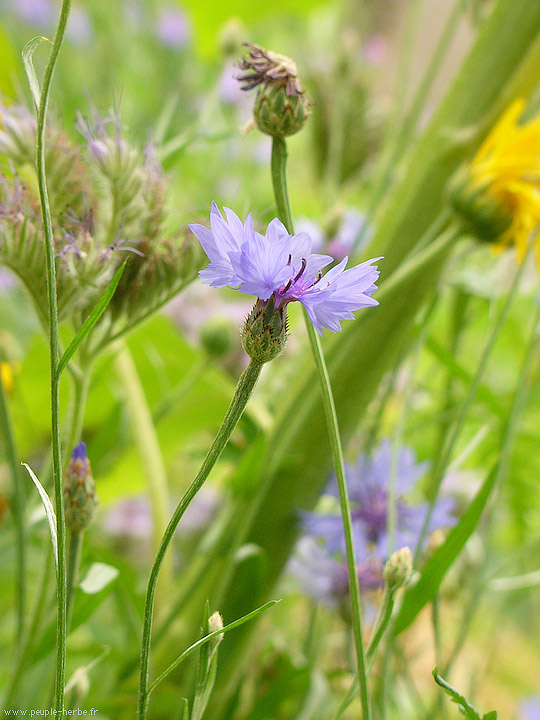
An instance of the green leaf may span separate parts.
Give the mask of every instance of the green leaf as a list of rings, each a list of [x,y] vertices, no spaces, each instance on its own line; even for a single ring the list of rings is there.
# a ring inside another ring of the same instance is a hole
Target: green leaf
[[[22,464],[27,470],[39,493],[44,506],[47,520],[49,525],[54,556],[56,565],[58,564],[57,529],[57,525],[55,512],[51,501],[46,491],[28,464],[23,462]]]
[[[33,62],[33,55],[39,45],[52,42],[48,38],[41,36],[36,36],[27,43],[23,49],[22,54],[23,63],[28,80],[34,103],[37,112],[40,102],[40,97],[41,93],[39,83]]]
[[[90,595],[98,593],[113,581],[119,575],[119,570],[113,566],[100,562],[96,562],[91,565],[86,576],[78,585],[84,593]]]
[[[61,358],[57,371],[58,379],[78,348],[91,331],[107,307],[114,294],[125,268],[126,264],[125,261],[116,272],[106,290],[94,308],[89,316],[78,331]]]
[[[242,617],[226,625],[221,629],[208,634],[201,638],[190,646],[153,682],[149,689],[149,693],[164,679],[185,659],[201,646],[207,643],[213,638],[226,633],[236,628],[253,619],[271,607],[277,604],[280,600],[272,600]]]
[[[455,704],[457,704],[464,716],[470,720],[497,720],[497,711],[492,711],[484,715],[481,719],[479,714],[471,704],[467,701],[465,697],[461,694],[438,674],[436,667],[432,672],[432,674],[436,683],[442,688]]]
[[[498,469],[497,464],[489,474],[471,504],[458,523],[449,534],[444,544],[435,551],[426,564],[417,583],[409,588],[405,596],[394,625],[394,635],[398,635],[410,625],[424,606],[433,599],[438,590],[442,580],[447,571],[461,551],[478,524],[480,517],[494,487]]]

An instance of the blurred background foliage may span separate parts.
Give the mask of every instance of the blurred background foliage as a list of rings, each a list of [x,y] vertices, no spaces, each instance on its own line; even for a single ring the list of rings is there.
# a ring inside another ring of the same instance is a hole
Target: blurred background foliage
[[[427,123],[492,3],[475,1],[367,0],[254,3],[247,0],[170,3],[147,0],[75,0],[52,94],[51,118],[79,143],[75,112],[119,110],[129,141],[142,147],[154,142],[169,181],[168,207],[170,228],[206,221],[211,199],[243,215],[251,210],[260,226],[275,216],[269,174],[270,138],[240,130],[249,122],[251,100],[238,90],[233,66],[246,40],[294,57],[313,107],[307,129],[290,140],[290,193],[298,228],[307,228],[338,253],[371,237],[377,219],[370,205],[374,191],[400,180],[400,136],[427,66],[449,21],[455,24],[445,57],[411,131],[411,139]],[[68,673],[91,663],[106,645],[110,654],[92,669],[86,706],[98,707],[102,718],[133,717],[137,654],[144,589],[151,556],[144,474],[125,405],[125,388],[111,355],[102,356],[92,376],[84,428],[101,504],[98,524],[87,534],[82,576],[94,561],[108,563],[121,571],[108,587],[77,600]],[[230,292],[216,293],[195,283],[163,312],[130,334],[128,343],[155,422],[173,501],[177,500],[195,473],[224,414],[243,361],[237,329],[249,308],[249,301]],[[391,433],[399,417],[406,386],[413,385],[403,436],[421,460],[431,457],[449,410],[441,402],[451,381],[454,407],[465,397],[483,344],[508,288],[514,258],[479,247],[472,253],[454,256],[441,282],[440,296],[426,332],[414,375],[408,353],[385,383],[391,388],[382,407],[376,398],[346,450],[350,460],[364,447],[369,428],[378,420],[378,437]],[[306,649],[311,603],[288,576],[275,592],[285,600],[261,623],[253,644],[261,662],[247,673],[235,717],[251,720],[319,718],[349,686],[343,619],[322,607],[323,651],[315,667]],[[540,596],[537,582],[532,590],[493,591],[484,598],[485,612],[474,617],[471,633],[456,670],[456,684],[475,689],[480,706],[499,708],[501,717],[520,718],[520,700],[540,691]],[[197,573],[188,560],[213,544],[216,526],[226,521],[235,496],[249,495],[259,453],[244,454],[263,438],[282,402],[304,338],[298,308],[291,308],[292,336],[285,356],[264,377],[194,515],[177,537],[176,570],[190,569],[185,587]],[[49,448],[48,353],[32,305],[20,283],[2,271],[0,278],[0,346],[19,454],[46,478]],[[465,508],[498,451],[498,425],[508,414],[538,292],[537,278],[531,268],[505,324],[469,416],[460,450],[468,451],[462,466],[446,478],[446,488]],[[540,545],[540,393],[537,357],[530,373],[527,401],[492,534],[493,576],[515,575],[537,569]],[[4,0],[0,5],[0,88],[3,104],[30,101],[19,53],[33,34],[51,35],[59,6],[55,0]],[[401,668],[397,680],[402,717],[427,717],[435,696],[430,673],[433,664],[428,617],[422,615],[407,639],[414,662]],[[442,642],[451,646],[463,622],[463,610],[471,601],[478,558],[487,549],[471,543],[442,592]],[[0,645],[8,648],[13,626],[12,591],[15,561],[7,502],[9,479],[6,463],[0,464],[0,559],[4,580],[0,594]],[[185,603],[184,613],[156,655],[156,667],[178,654],[175,644],[202,621],[202,607]],[[29,550],[30,586],[41,584],[47,540],[44,521],[34,512]],[[19,691],[37,706],[44,701],[42,678],[47,676],[46,642],[34,648],[33,664]],[[214,315],[229,323],[231,343],[225,356],[211,358],[202,329]],[[182,685],[167,682],[153,700],[153,718],[172,717],[168,708],[178,706]],[[247,600],[264,563],[250,547],[242,560]],[[9,675],[10,654],[2,651],[0,672]],[[459,337],[453,336],[456,307],[462,310]],[[67,378],[61,394],[63,409],[70,403]],[[439,717],[458,717],[452,707]],[[348,718],[360,717],[354,705]],[[421,333],[416,326],[410,343]]]

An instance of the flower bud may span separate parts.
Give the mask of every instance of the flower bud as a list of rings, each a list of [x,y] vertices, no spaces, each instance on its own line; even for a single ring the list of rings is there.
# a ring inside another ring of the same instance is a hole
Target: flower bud
[[[276,137],[284,137],[298,132],[305,124],[309,115],[309,102],[303,90],[299,80],[296,65],[290,58],[267,51],[255,45],[249,44],[249,58],[240,61],[239,67],[246,72],[238,77],[243,90],[249,90],[259,86],[253,112],[256,125],[261,132]]]
[[[512,226],[513,218],[510,209],[498,201],[494,194],[486,191],[485,186],[474,182],[467,170],[460,170],[454,176],[450,182],[448,193],[448,200],[454,212],[458,217],[466,231],[481,241],[490,242],[496,242]]]
[[[203,347],[210,358],[214,359],[218,359],[226,355],[232,349],[235,337],[234,325],[227,318],[214,318],[205,323],[201,328],[200,339]]]
[[[242,332],[242,345],[245,351],[252,359],[261,363],[269,362],[280,354],[284,350],[288,332],[288,323],[286,310],[283,306],[275,308],[273,300],[263,301],[259,299],[248,316]]]
[[[64,498],[66,527],[72,532],[83,532],[92,524],[95,518],[98,502],[95,489],[95,484],[87,454],[85,442],[81,442],[74,448],[64,479]]]
[[[383,575],[387,587],[391,590],[396,590],[400,587],[407,584],[410,578],[412,571],[412,557],[410,549],[407,546],[398,550],[392,554],[384,566]]]
[[[220,613],[216,610],[208,619],[208,632],[209,634],[223,629],[223,619]],[[220,643],[223,638],[223,634],[215,636],[210,642],[212,650],[216,648]]]

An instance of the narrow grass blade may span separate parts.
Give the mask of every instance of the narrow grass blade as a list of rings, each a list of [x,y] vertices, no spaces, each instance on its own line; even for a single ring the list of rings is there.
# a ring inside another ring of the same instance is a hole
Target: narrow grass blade
[[[41,36],[36,36],[27,43],[23,49],[22,54],[23,63],[36,109],[39,107],[41,93],[37,76],[33,62],[33,55],[39,45],[45,42],[48,43],[52,42],[48,38]]]
[[[58,548],[57,544],[56,515],[52,503],[46,491],[29,465],[23,462],[22,464],[27,470],[39,493],[45,509],[47,521],[49,525],[55,561],[56,565],[58,564]]]
[[[436,550],[427,562],[417,583],[410,588],[406,594],[394,625],[394,635],[398,635],[410,625],[425,605],[434,598],[447,571],[461,551],[478,524],[482,513],[494,487],[498,472],[496,465],[489,474],[471,504],[458,523],[452,530],[443,545]]]
[[[208,634],[198,640],[185,650],[152,684],[149,688],[149,693],[164,679],[184,660],[202,645],[206,644],[213,638],[236,628],[253,619],[271,607],[277,604],[280,600],[272,600],[242,617],[226,625],[220,630]]]
[[[74,354],[83,341],[91,331],[105,310],[113,296],[124,271],[126,263],[124,262],[115,274],[106,290],[93,310],[74,337],[61,358],[57,371],[58,379]]]

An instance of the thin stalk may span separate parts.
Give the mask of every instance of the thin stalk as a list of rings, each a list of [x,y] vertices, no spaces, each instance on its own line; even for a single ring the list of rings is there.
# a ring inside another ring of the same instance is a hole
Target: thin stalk
[[[62,714],[64,702],[67,613],[66,559],[65,529],[62,485],[59,392],[59,379],[57,370],[59,361],[59,341],[54,239],[46,176],[45,157],[45,141],[46,119],[52,79],[71,8],[71,0],[62,0],[60,14],[51,52],[45,69],[37,114],[37,127],[36,164],[45,243],[46,271],[48,310],[49,343],[51,381],[51,421],[53,468],[53,479],[55,491],[55,505],[57,521],[58,562],[57,569],[57,622],[56,645],[55,695],[55,710]]]
[[[17,615],[17,621],[16,644],[20,643],[24,633],[26,601],[26,531],[24,514],[25,508],[25,495],[22,485],[22,480],[17,459],[14,434],[5,391],[1,377],[0,378],[0,425],[5,441],[6,454],[12,480],[12,514],[15,531],[15,538],[17,562],[17,577],[15,588]]]
[[[67,630],[69,631],[74,600],[74,592],[78,576],[79,566],[82,548],[83,536],[83,532],[75,532],[71,531],[68,546],[68,561],[67,584]]]
[[[362,611],[358,575],[356,571],[356,556],[354,546],[351,511],[346,482],[343,453],[335,405],[330,380],[319,337],[304,310],[304,317],[310,345],[318,373],[333,463],[336,474],[344,532],[352,614],[352,621],[358,674],[360,679],[360,696],[364,720],[369,720],[371,713],[368,693],[367,674],[363,641],[362,620]],[[274,193],[279,218],[286,227],[289,233],[293,233],[293,226],[287,190],[286,173],[287,150],[284,138],[273,137],[271,168]]]
[[[138,720],[147,720],[148,699],[149,661],[153,615],[154,602],[158,577],[167,551],[182,517],[191,502],[204,483],[218,459],[221,455],[247,404],[262,368],[261,363],[252,360],[240,377],[228,410],[210,449],[205,458],[199,472],[180,501],[170,521],[164,534],[152,568],[148,584],[145,605],[141,653],[138,710]]]
[[[409,379],[407,383],[400,412],[392,438],[392,453],[387,502],[387,520],[386,524],[388,543],[387,555],[388,557],[395,551],[395,539],[397,520],[397,495],[396,490],[400,448],[401,448],[404,434],[405,420],[407,416],[414,388],[414,381],[421,353],[430,324],[429,321],[437,305],[439,296],[435,294],[425,315],[421,331],[417,340],[412,361]]]
[[[73,397],[69,424],[64,433],[65,438],[64,443],[64,452],[66,456],[70,454],[82,437],[83,424],[89,385],[90,376],[89,369],[78,373],[72,373],[73,383]]]
[[[418,558],[431,520],[442,481],[453,451],[482,378],[501,328],[505,320],[515,296],[537,234],[534,232],[529,243],[526,256],[515,275],[509,292],[484,348],[475,374],[469,387],[467,395],[460,409],[459,415],[446,443],[444,451],[434,470],[430,491],[430,504],[421,531],[415,553],[415,563]]]
[[[371,670],[374,662],[376,651],[391,619],[394,606],[395,596],[395,589],[385,588],[382,601],[377,614],[372,633],[366,653],[366,661],[368,670]],[[347,692],[341,703],[335,716],[334,720],[339,720],[352,702],[358,691],[358,675],[355,676]]]
[[[114,360],[117,375],[123,387],[126,407],[135,443],[143,465],[149,493],[153,520],[153,550],[157,551],[166,528],[170,512],[169,495],[166,471],[153,420],[139,375],[129,349],[125,343],[121,343]],[[172,592],[173,576],[172,560],[168,557],[164,562],[164,571],[160,583],[160,596],[167,597]]]

